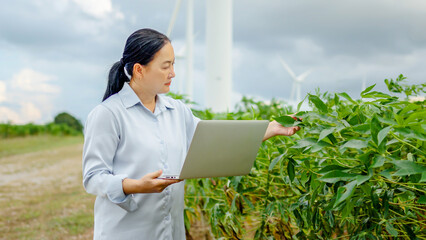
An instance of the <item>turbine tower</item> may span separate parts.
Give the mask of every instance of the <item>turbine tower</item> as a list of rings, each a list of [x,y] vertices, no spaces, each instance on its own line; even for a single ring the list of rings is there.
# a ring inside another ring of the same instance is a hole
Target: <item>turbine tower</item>
[[[206,59],[206,70],[207,74],[206,83],[206,106],[216,112],[224,112],[230,110],[231,100],[232,76],[232,21],[232,0],[206,0],[206,44],[207,48]]]
[[[301,85],[304,80],[312,71],[312,69],[309,70],[297,76],[295,74],[281,57],[280,58],[281,63],[286,70],[292,78],[293,82],[290,99],[292,101],[296,101],[294,102],[299,103],[301,100]],[[296,91],[296,98],[294,98],[294,95]]]

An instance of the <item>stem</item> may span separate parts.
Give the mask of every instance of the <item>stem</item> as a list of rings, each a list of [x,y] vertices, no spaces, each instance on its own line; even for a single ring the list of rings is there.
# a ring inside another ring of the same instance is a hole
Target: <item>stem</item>
[[[393,137],[402,143],[407,145],[415,149],[424,154],[426,154],[426,153],[422,151],[416,147],[407,142],[403,141],[405,140],[400,139],[393,133],[391,133]]]
[[[268,169],[267,176],[267,180],[265,190],[265,201],[264,208],[262,216],[262,220],[260,230],[263,235],[263,233],[267,216],[266,215],[268,214],[266,214],[268,203],[269,194],[270,178],[270,172]],[[271,164],[271,158],[269,158],[269,164]]]
[[[424,190],[419,189],[411,187],[412,186],[408,186],[405,184],[400,183],[392,181],[386,178],[380,176],[378,176],[382,179],[387,182],[403,186],[410,189],[421,192],[426,193],[426,191]]]

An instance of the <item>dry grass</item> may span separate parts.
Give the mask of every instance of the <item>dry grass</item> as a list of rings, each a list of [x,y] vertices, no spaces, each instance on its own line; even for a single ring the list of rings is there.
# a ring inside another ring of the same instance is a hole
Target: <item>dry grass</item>
[[[93,217],[93,207],[94,197],[86,193],[82,187],[81,174],[81,153],[83,140],[81,136],[73,137],[61,137],[39,136],[33,137],[1,140],[0,145],[0,199],[0,239],[92,239]]]
[[[83,140],[82,136],[72,137],[36,136],[22,138],[0,139],[0,240],[31,239],[93,239],[93,206],[95,197],[86,193],[82,186],[81,160]],[[210,232],[208,226],[197,221],[191,228],[191,236],[195,239],[211,239]]]

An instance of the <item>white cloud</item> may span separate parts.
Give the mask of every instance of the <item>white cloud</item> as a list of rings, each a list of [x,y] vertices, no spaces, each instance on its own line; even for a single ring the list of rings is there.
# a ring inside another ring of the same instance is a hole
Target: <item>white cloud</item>
[[[112,14],[115,18],[119,19],[123,19],[124,15],[119,11],[118,10],[114,10],[112,4],[111,0],[73,0],[85,13],[97,18],[103,18],[110,14]]]
[[[57,93],[61,90],[56,86],[48,83],[49,81],[54,80],[54,77],[40,73],[30,69],[24,69],[17,74],[13,76],[12,83],[13,87],[23,91],[42,93]]]
[[[35,121],[41,119],[42,115],[41,110],[35,106],[32,102],[23,102],[21,105],[21,114],[23,117],[23,119],[26,119],[30,121]]]
[[[11,78],[13,79],[6,81],[0,81],[0,122],[11,122],[15,124],[21,124],[31,122],[40,123],[48,121],[52,121],[51,117],[54,106],[53,104],[56,97],[61,90],[59,87],[48,82],[56,78],[54,76],[48,75],[29,69],[23,69]]]
[[[22,121],[20,115],[16,112],[6,107],[4,107],[0,106],[0,122],[7,122],[18,123],[22,123]]]

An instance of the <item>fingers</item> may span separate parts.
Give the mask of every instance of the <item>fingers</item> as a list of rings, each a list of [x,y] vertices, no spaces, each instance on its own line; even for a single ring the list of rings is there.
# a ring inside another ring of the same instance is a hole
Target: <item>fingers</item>
[[[158,171],[146,174],[146,177],[153,179],[160,177],[162,173],[162,170],[161,169],[159,170]]]
[[[158,185],[157,186],[157,192],[161,192],[170,185],[177,183],[183,180],[178,180],[172,179],[174,180],[164,179],[157,179],[152,181],[156,181]]]

